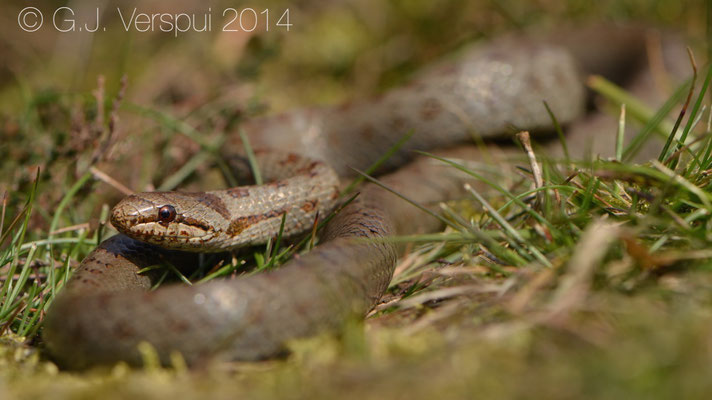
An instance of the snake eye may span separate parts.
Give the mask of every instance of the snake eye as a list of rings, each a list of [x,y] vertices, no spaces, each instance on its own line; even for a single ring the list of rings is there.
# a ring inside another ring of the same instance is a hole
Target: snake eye
[[[170,205],[165,205],[161,207],[160,207],[158,211],[158,218],[160,222],[164,222],[166,223],[170,222],[174,220],[176,216],[176,211],[174,207]]]

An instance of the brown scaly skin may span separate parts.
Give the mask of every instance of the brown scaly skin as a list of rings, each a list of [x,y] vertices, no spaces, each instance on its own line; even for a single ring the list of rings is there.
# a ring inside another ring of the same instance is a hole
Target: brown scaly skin
[[[112,225],[131,238],[172,249],[196,252],[222,252],[247,245],[264,244],[280,230],[282,217],[286,216],[282,235],[287,238],[303,232],[311,227],[317,215],[328,215],[335,206],[339,195],[338,178],[332,169],[323,163],[291,153],[256,151],[256,157],[259,169],[269,183],[257,186],[244,186],[230,189],[195,193],[185,192],[153,192],[130,195],[118,203],[113,209],[111,219]]]
[[[135,273],[142,268],[164,260],[190,264],[189,253],[172,252],[119,235],[107,240],[83,261],[62,293],[55,300],[44,322],[44,337],[50,355],[64,367],[80,368],[124,360],[136,364],[141,362],[136,346],[144,340],[152,344],[163,362],[168,362],[172,351],[179,351],[190,364],[211,358],[253,360],[278,354],[286,340],[340,327],[348,318],[364,316],[386,290],[396,261],[396,250],[392,244],[359,240],[438,228],[438,222],[374,185],[360,187],[360,196],[345,208],[326,226],[319,246],[276,271],[234,280],[214,282],[194,287],[172,285],[147,293],[153,278]],[[546,99],[560,122],[566,124],[581,116],[585,104],[583,81],[573,56],[564,49],[528,39],[507,38],[463,55],[462,61],[422,76],[409,86],[391,91],[374,101],[326,109],[297,111],[282,116],[255,120],[246,126],[253,143],[260,147],[283,148],[327,162],[342,176],[351,172],[350,167],[365,168],[377,159],[409,128],[417,131],[404,150],[391,159],[389,169],[410,159],[412,148],[427,149],[460,143],[474,133],[488,138],[518,129],[550,130],[550,121],[540,102]],[[172,243],[187,226],[204,228],[205,223],[184,217],[194,205],[208,205],[207,215],[221,225],[220,235],[227,235],[232,221],[243,218],[238,230],[245,233],[254,222],[272,227],[287,206],[289,215],[300,209],[307,219],[334,206],[327,191],[310,192],[311,186],[322,183],[328,172],[311,173],[300,160],[301,168],[285,168],[275,159],[263,166],[278,183],[262,189],[232,188],[233,193],[214,193],[210,196],[188,195],[192,207],[178,209],[185,227],[174,229],[157,223],[154,217],[164,202],[183,201],[179,197],[152,194],[116,207],[115,221],[128,216],[126,205],[140,203],[148,213],[141,221],[151,223],[147,230],[173,234]],[[464,176],[422,159],[380,179],[403,194],[423,204],[432,205],[460,194]],[[605,48],[620,46],[623,50],[605,52],[592,68],[614,64],[630,56],[644,45],[642,32],[620,30],[621,44],[612,39],[608,28],[606,35],[588,35],[587,39],[607,41]],[[274,206],[262,201],[240,218],[228,206],[227,196],[238,198],[255,193],[258,189],[265,197],[283,196],[296,201],[278,207],[281,211],[273,214]],[[448,154],[462,158],[476,158],[476,151],[465,146]],[[257,230],[262,241],[274,233],[266,228]],[[238,139],[229,139],[228,151],[236,150]],[[594,46],[591,41],[580,44],[563,43],[568,47]],[[300,185],[288,180],[296,177]],[[333,181],[322,187],[334,187]],[[147,236],[145,228],[138,236]],[[132,233],[130,225],[123,232]]]

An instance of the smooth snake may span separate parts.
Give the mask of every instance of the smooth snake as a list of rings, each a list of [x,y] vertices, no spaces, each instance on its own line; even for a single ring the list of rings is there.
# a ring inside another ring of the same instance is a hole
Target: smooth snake
[[[284,150],[257,152],[258,165],[270,184],[199,193],[139,193],[122,200],[112,211],[112,224],[122,233],[106,240],[83,260],[44,318],[43,339],[52,358],[65,367],[80,368],[123,360],[140,365],[139,342],[150,342],[164,363],[170,363],[171,353],[178,350],[190,365],[211,358],[253,360],[268,357],[282,351],[285,341],[337,328],[353,316],[363,317],[387,289],[397,258],[397,248],[386,241],[360,240],[438,228],[439,222],[373,184],[362,185],[355,200],[338,212],[321,233],[319,246],[270,272],[194,286],[168,285],[149,292],[157,276],[137,273],[141,269],[164,261],[182,265],[197,263],[196,251],[218,251],[250,244],[259,244],[276,235],[286,212],[284,236],[291,237],[311,228],[317,215],[323,218],[338,205],[339,177],[353,175],[353,168],[366,169],[411,128],[416,134],[383,166],[386,171],[408,163],[414,150],[448,147],[469,140],[474,134],[486,139],[522,130],[551,131],[551,120],[542,103],[545,99],[560,123],[569,124],[583,116],[587,104],[583,78],[588,72],[616,75],[635,69],[644,53],[644,31],[631,28],[599,29],[535,38],[509,36],[463,51],[456,60],[422,73],[408,84],[373,99],[331,107],[305,109],[248,121],[244,126],[255,148]],[[427,159],[418,159],[379,180],[420,204],[431,205],[460,195],[465,176]],[[474,147],[459,146],[443,154],[458,158],[478,157]],[[227,156],[240,152],[242,144],[235,134],[231,136],[225,150]],[[165,250],[157,246],[171,244],[189,252]],[[230,157],[238,168],[244,168],[242,157]]]

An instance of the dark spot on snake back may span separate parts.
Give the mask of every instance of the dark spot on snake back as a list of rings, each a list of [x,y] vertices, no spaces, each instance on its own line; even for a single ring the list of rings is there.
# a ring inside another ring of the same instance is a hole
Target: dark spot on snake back
[[[276,209],[260,214],[248,215],[236,218],[231,221],[226,233],[233,237],[238,235],[251,226],[267,219],[279,217],[286,212],[286,208],[282,208]]]
[[[210,193],[192,193],[191,195],[195,196],[195,199],[202,204],[216,212],[226,219],[230,219],[230,213],[226,206],[224,202],[220,197]]]
[[[427,98],[421,106],[420,115],[423,120],[428,121],[433,119],[438,116],[442,110],[442,106],[438,100],[434,98]]]
[[[250,193],[249,189],[244,187],[236,187],[234,188],[228,189],[227,192],[231,197],[236,198],[249,197]]]
[[[317,208],[318,203],[318,199],[313,199],[315,200],[309,200],[304,203],[300,206],[301,210],[305,212],[310,212]]]

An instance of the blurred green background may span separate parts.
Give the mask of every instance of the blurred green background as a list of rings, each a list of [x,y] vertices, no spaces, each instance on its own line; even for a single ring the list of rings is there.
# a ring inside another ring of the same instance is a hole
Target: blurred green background
[[[66,187],[92,164],[98,163],[109,173],[134,190],[151,189],[189,160],[198,146],[130,106],[136,105],[166,114],[199,130],[210,143],[245,117],[311,104],[327,104],[369,95],[401,83],[423,64],[439,59],[467,43],[503,32],[571,25],[589,21],[632,21],[680,30],[702,44],[706,31],[706,4],[700,1],[638,0],[567,1],[431,0],[247,1],[34,1],[3,1],[0,8],[0,146],[0,192],[19,193],[10,199],[11,211],[21,205],[37,165],[42,168],[42,181],[59,188]],[[162,32],[160,23],[140,33],[141,26],[124,27],[139,13],[175,15],[182,13],[196,18],[188,32]],[[127,79],[123,104],[108,153],[103,151],[108,121],[97,121],[96,90],[102,77],[103,108],[108,115],[124,75]],[[35,24],[38,16],[21,14],[26,7],[35,7],[43,16],[43,25],[33,32],[24,32],[19,23]],[[42,207],[51,208],[62,195],[43,194]],[[97,213],[98,200],[77,213],[85,218]],[[111,204],[121,193],[98,189]],[[78,30],[84,26],[94,29],[98,16],[100,29],[95,33]],[[211,24],[210,32],[194,32],[204,27],[208,14]],[[237,32],[222,31],[233,27]]]

